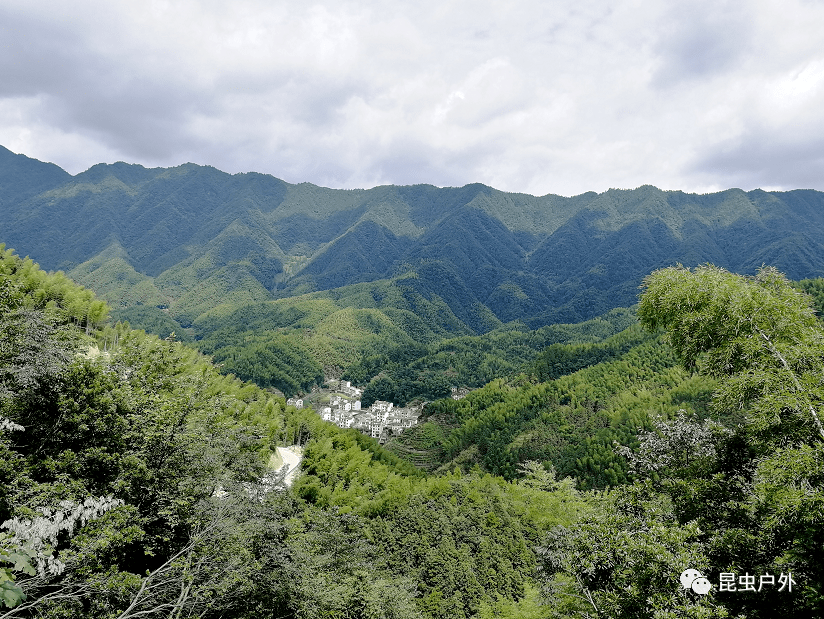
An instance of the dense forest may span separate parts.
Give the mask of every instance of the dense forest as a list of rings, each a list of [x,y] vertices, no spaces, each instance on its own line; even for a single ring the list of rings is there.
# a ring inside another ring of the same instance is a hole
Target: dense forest
[[[0,340],[2,491],[0,502],[3,616],[116,617],[158,616],[445,617],[475,616],[506,600],[535,599],[535,545],[547,527],[571,523],[588,504],[569,483],[556,493],[478,473],[429,477],[362,435],[327,424],[311,411],[297,411],[258,387],[219,374],[207,360],[182,344],[106,323],[106,307],[89,292],[6,251],[2,257]],[[276,445],[304,445],[304,474],[290,491],[265,466]]]
[[[229,174],[197,164],[151,169],[125,163],[101,164],[73,176],[56,166],[0,149],[0,238],[51,270],[61,269],[109,303],[111,316],[148,332],[193,343],[229,373],[290,395],[305,391],[324,373],[337,376],[347,371],[364,383],[383,374],[370,392],[400,399],[436,398],[449,385],[479,386],[493,378],[518,375],[544,345],[575,340],[519,341],[516,332],[529,333],[560,323],[573,324],[596,318],[618,307],[633,307],[644,275],[675,263],[694,265],[708,262],[752,276],[761,264],[772,264],[794,279],[824,276],[824,193],[805,190],[777,192],[731,190],[702,195],[644,187],[567,197],[509,193],[479,184],[456,188],[382,186],[367,190],[333,190],[304,183],[293,185],[264,174]],[[403,355],[417,350],[422,368],[416,375],[393,366],[372,374],[377,358]],[[446,366],[446,342],[471,357],[469,374]],[[498,332],[501,351],[483,352],[477,341],[460,339]]]
[[[820,280],[793,285],[773,268],[745,278],[714,267],[660,269],[647,277],[637,311],[617,311],[587,323],[420,340],[415,347],[386,346],[385,359],[361,354],[349,368],[403,386],[446,372],[482,383],[486,357],[505,356],[504,373],[458,401],[443,399],[427,405],[425,422],[382,447],[372,439],[321,421],[312,411],[296,410],[271,391],[220,372],[205,356],[174,337],[158,338],[109,319],[109,307],[89,291],[4,249],[0,263],[0,580],[4,617],[614,617],[819,617],[823,611],[824,430],[821,419],[824,331],[803,289],[820,298]],[[260,346],[259,356],[271,351],[289,379],[318,369],[310,352]],[[278,445],[302,445],[302,472],[291,487],[269,464]],[[680,576],[689,567],[713,585],[707,594],[681,584]]]

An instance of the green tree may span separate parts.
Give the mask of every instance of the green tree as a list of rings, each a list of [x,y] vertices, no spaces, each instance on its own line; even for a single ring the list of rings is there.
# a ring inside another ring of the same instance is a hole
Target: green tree
[[[739,276],[708,264],[692,271],[682,267],[663,269],[646,277],[638,314],[647,329],[667,328],[669,341],[685,365],[721,379],[710,408],[732,431],[717,434],[714,468],[687,483],[673,484],[673,496],[685,517],[694,518],[708,534],[706,544],[717,570],[732,567],[751,571],[794,572],[801,591],[790,599],[761,598],[756,604],[741,595],[727,604],[753,615],[820,616],[824,611],[824,431],[819,412],[824,401],[824,331],[813,310],[810,297],[796,290],[782,274],[771,268],[762,268],[755,277]]]
[[[605,497],[597,513],[568,528],[559,526],[551,530],[538,550],[539,566],[545,579],[545,593],[551,605],[573,611],[579,616],[616,619],[636,619],[644,617],[685,617],[720,618],[729,616],[726,609],[718,606],[712,598],[704,598],[681,590],[678,575],[689,566],[704,573],[709,566],[700,544],[700,530],[696,523],[679,524],[671,502],[664,496],[653,491],[651,484],[637,484],[616,489]]]
[[[776,617],[820,617],[824,611],[824,517],[824,444],[819,411],[824,401],[824,330],[812,311],[810,299],[772,268],[763,268],[755,277],[742,277],[709,265],[690,270],[679,266],[658,271],[647,277],[637,315],[648,330],[666,329],[669,343],[685,367],[714,378],[717,385],[705,417],[683,413],[658,420],[650,431],[639,433],[636,451],[619,447],[637,481],[608,494],[598,515],[549,535],[539,554],[550,594],[581,614],[599,617]],[[766,590],[757,595],[723,592],[717,587],[699,599],[677,586],[680,572],[689,567],[700,571],[716,584],[722,571],[739,575],[791,573],[796,584],[792,594]]]

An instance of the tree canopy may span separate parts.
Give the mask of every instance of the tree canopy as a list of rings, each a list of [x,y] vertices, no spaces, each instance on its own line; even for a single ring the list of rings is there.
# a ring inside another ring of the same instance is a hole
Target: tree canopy
[[[773,268],[763,268],[753,277],[739,276],[708,264],[692,270],[678,266],[657,271],[645,278],[638,314],[643,325],[650,330],[665,328],[669,342],[685,366],[719,378],[706,420],[684,414],[641,433],[638,451],[618,450],[628,456],[636,481],[607,495],[604,516],[554,531],[540,552],[549,588],[591,617],[776,617],[819,617],[824,611],[824,442],[818,413],[824,400],[824,331],[812,308],[810,299]],[[701,572],[714,586],[706,596],[679,588],[679,572],[688,568]],[[743,590],[752,578],[780,581],[795,584],[794,590],[776,586],[760,592]],[[725,591],[720,586],[722,576],[733,579],[733,588]]]

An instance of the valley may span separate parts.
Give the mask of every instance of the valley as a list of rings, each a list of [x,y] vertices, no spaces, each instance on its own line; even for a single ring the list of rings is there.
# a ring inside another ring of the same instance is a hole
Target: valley
[[[815,191],[686,193],[644,187],[568,197],[512,194],[485,187],[382,186],[367,190],[336,190],[190,164],[157,170],[123,163],[101,164],[75,175],[0,147],[0,441],[0,597],[8,617],[268,616],[450,619],[500,617],[813,617],[824,608],[820,563],[822,441],[817,429],[824,344],[824,194]],[[752,597],[680,591],[678,576],[690,566],[717,584],[722,573],[793,573],[799,594]]]

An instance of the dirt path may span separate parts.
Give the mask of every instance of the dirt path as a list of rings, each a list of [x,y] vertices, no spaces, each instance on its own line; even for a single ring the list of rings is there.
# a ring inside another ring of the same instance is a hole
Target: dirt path
[[[287,487],[291,485],[299,471],[302,458],[302,448],[298,446],[294,445],[289,447],[277,447],[278,456],[284,463],[280,470],[287,466],[287,474],[284,481]]]

